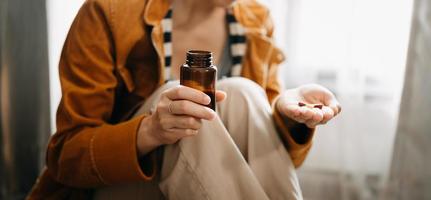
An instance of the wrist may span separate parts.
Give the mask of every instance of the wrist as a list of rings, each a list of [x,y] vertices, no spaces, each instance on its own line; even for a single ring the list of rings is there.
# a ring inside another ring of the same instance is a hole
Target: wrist
[[[139,155],[139,156],[143,156],[145,155],[162,144],[157,138],[154,134],[155,132],[153,129],[152,115],[149,115],[142,120],[139,127],[137,135],[137,147]]]
[[[287,129],[288,133],[295,143],[300,144],[304,144],[308,142],[314,131],[314,129],[307,127],[307,125],[303,123],[301,123],[287,116],[283,115],[279,112],[278,114],[281,118],[282,122]]]
[[[284,116],[280,114],[282,114],[283,113],[282,108],[282,101],[284,97],[285,93],[284,95],[285,92],[282,92],[282,93],[275,97],[275,98],[272,104],[273,110],[282,116]]]

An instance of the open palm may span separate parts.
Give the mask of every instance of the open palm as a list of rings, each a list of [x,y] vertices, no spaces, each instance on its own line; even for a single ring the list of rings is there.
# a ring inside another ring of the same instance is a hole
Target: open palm
[[[315,84],[308,84],[293,89],[287,90],[283,92],[278,100],[276,105],[279,112],[283,115],[300,123],[306,124],[309,128],[313,128],[320,124],[324,124],[331,120],[334,117],[341,112],[341,107],[334,95],[327,89],[319,85]],[[314,105],[322,105],[321,108],[312,106]],[[303,102],[306,105],[302,105]]]

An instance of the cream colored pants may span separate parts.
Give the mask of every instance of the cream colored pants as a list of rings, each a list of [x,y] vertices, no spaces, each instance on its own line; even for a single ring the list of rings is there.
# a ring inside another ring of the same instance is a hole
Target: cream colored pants
[[[212,121],[204,121],[202,127],[196,136],[183,139],[175,144],[165,146],[163,154],[159,159],[162,160],[161,171],[152,182],[142,182],[119,186],[112,186],[99,189],[95,192],[95,199],[151,199],[196,200],[204,199],[255,200],[278,199],[282,200],[303,199],[294,166],[276,131],[272,118],[272,111],[265,93],[262,88],[255,83],[245,78],[228,78],[218,82],[217,89],[227,92],[227,100],[217,104],[217,112],[219,117]],[[147,113],[154,108],[162,91],[178,85],[177,81],[166,84],[158,89],[145,103],[136,114]]]

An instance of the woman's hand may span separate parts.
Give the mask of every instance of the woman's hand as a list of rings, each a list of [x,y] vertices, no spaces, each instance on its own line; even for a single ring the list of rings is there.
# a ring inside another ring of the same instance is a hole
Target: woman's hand
[[[163,92],[157,105],[154,113],[142,120],[141,125],[138,131],[138,139],[137,144],[140,155],[144,155],[158,146],[166,144],[172,144],[185,137],[193,136],[197,134],[202,125],[202,120],[211,120],[216,117],[216,113],[211,109],[205,106],[209,104],[211,100],[209,96],[202,92],[192,88],[183,86],[177,86],[177,87],[169,89]],[[216,101],[222,101],[227,96],[223,91],[216,91]]]
[[[276,107],[279,112],[286,117],[294,120],[299,123],[304,123],[310,128],[315,128],[317,125],[326,123],[334,117],[341,112],[341,107],[334,95],[327,89],[319,85],[313,84],[307,84],[294,89],[286,90],[280,97],[276,103]],[[323,105],[322,109],[305,106],[299,106],[298,103],[300,102],[307,104],[319,104]]]

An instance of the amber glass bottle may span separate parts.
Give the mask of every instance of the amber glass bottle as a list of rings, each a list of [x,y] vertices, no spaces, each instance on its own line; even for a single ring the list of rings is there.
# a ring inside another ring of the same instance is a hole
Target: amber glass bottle
[[[212,53],[208,51],[194,50],[189,50],[186,55],[186,62],[181,66],[180,75],[180,84],[186,86],[199,90],[203,92],[208,95],[211,99],[211,103],[207,106],[214,110],[216,105],[215,96],[217,73],[217,69],[215,65],[213,65],[213,58]]]

